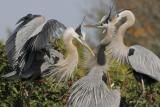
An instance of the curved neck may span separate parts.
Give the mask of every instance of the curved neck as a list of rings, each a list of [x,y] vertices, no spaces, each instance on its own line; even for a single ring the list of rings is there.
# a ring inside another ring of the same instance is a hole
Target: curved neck
[[[66,60],[67,59],[73,59],[75,58],[73,57],[78,58],[78,52],[76,47],[73,43],[73,37],[69,37],[68,39],[64,39],[64,44],[66,48],[67,54]]]
[[[71,75],[77,66],[78,62],[78,52],[76,47],[73,43],[72,41],[73,39],[74,38],[70,37],[66,39],[64,39],[64,44],[66,48],[67,54],[67,55],[65,59],[60,61],[58,65],[63,66],[63,72],[66,72],[67,78],[70,76],[71,76]]]
[[[119,27],[121,28],[119,28],[117,33],[118,33],[119,36],[124,36],[126,31],[127,31],[127,29],[131,27],[132,26],[134,26],[132,25],[136,22],[135,21],[134,17],[130,15],[126,15],[125,18],[126,16],[126,22]]]
[[[75,53],[78,53],[77,50],[76,46],[74,45],[72,41],[74,39],[72,39],[67,42],[69,43],[65,43],[66,48],[68,53],[68,55],[73,56],[71,55],[75,55],[79,56]]]
[[[116,36],[112,41],[109,47],[111,50],[113,58],[117,60],[117,61],[121,63],[126,63],[127,61],[127,57],[126,59],[128,52],[128,48],[124,43],[124,37],[125,33],[129,27],[130,27],[134,24],[135,20],[134,16],[132,14],[128,13],[124,13],[122,18],[122,15],[121,18],[118,23],[119,24],[120,22],[120,25],[117,30],[117,32],[115,36]],[[122,20],[123,18],[127,18],[125,20],[127,21],[123,22]]]

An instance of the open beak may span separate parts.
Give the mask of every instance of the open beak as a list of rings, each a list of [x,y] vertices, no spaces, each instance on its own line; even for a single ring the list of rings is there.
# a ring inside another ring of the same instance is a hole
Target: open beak
[[[87,24],[82,26],[85,27],[90,28],[94,28],[103,29],[104,28],[104,24],[102,23],[99,23],[95,24]]]

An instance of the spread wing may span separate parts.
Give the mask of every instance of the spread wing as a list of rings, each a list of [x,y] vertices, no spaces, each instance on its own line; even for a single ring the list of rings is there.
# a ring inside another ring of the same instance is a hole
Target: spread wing
[[[33,33],[24,45],[24,46],[21,51],[19,55],[20,57],[17,62],[20,63],[21,68],[23,68],[21,73],[22,75],[25,74],[25,75],[29,74],[33,74],[35,73],[30,71],[32,70],[28,70],[32,65],[31,63],[35,62],[36,59],[32,59],[37,56],[35,55],[37,54],[32,54],[35,53],[39,52],[41,53],[45,52],[49,57],[51,56],[50,60],[51,59],[53,59],[53,63],[57,62],[56,60],[62,59],[58,56],[63,56],[60,52],[56,51],[57,52],[53,53],[52,49],[50,42],[50,38],[57,39],[55,38],[60,38],[63,34],[66,28],[64,25],[57,21],[53,19],[52,19],[48,21],[44,24],[44,25],[37,29],[41,29],[39,33],[37,33],[37,31]],[[38,70],[39,74],[43,72],[44,71]],[[40,67],[42,66],[40,65],[36,65]],[[42,62],[44,62],[43,60]],[[27,70],[26,68],[27,66]],[[36,35],[33,35],[34,34]],[[42,57],[43,59],[43,56]],[[32,60],[29,60],[30,59]]]
[[[135,46],[131,46],[129,49],[128,58],[130,64],[136,72],[138,72],[146,75],[151,77],[152,78],[157,80],[160,81],[160,60],[154,53],[147,49],[143,47],[138,45],[133,45]]]
[[[43,68],[40,67],[44,65],[43,63],[47,63],[44,61],[44,57],[47,53],[48,56],[52,55],[52,57],[48,60],[53,59],[52,63],[54,63],[58,61],[63,55],[57,51],[54,53],[53,52],[49,42],[50,38],[56,39],[54,38],[60,38],[66,28],[64,25],[57,21],[52,19],[52,20],[47,21],[45,24],[42,24],[35,29],[32,33],[29,33],[29,29],[31,30],[31,28],[26,29],[21,28],[23,30],[17,33],[22,34],[26,32],[27,37],[21,41],[25,42],[18,45],[20,45],[15,52],[16,59],[15,61],[15,65],[18,66],[18,71],[17,71],[22,78],[29,78],[35,74],[35,75],[39,75],[45,70],[41,71]],[[35,72],[34,68],[38,70]],[[39,62],[37,63],[35,65],[35,62]],[[38,67],[33,67],[33,65]],[[37,68],[42,68],[40,69]]]
[[[40,20],[40,18],[38,19],[36,18],[32,20],[28,23],[24,23],[26,22],[21,23],[14,31],[11,35],[6,42],[6,50],[9,61],[12,64],[14,64],[14,61],[18,59],[18,58],[19,57],[14,55],[19,54],[20,50],[21,50],[25,43],[33,32],[34,32],[35,29],[41,25],[44,21],[45,20],[41,18]]]
[[[119,90],[109,90],[106,85],[102,78],[104,74],[102,71],[99,71],[97,70],[101,68],[94,67],[87,76],[84,77],[77,81],[73,86],[71,92],[71,94],[68,101],[68,107],[118,107],[120,103],[120,94]]]
[[[62,37],[63,34],[66,29],[66,28],[63,24],[56,20],[52,19],[50,20],[49,20],[43,25],[39,27],[41,28],[37,28],[42,30],[40,31],[41,30],[37,30],[41,32],[39,32],[35,31],[30,37],[30,38],[25,44],[24,49],[29,48],[31,48],[33,50],[39,50],[44,48],[50,45],[50,39],[54,40],[58,38],[58,39]]]

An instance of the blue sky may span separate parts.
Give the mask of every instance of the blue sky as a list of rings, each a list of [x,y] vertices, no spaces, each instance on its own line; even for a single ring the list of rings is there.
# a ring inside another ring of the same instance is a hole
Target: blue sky
[[[67,26],[72,26],[74,27],[78,25],[81,21],[83,17],[84,16],[82,11],[84,7],[86,9],[88,8],[89,10],[89,4],[92,2],[89,0],[1,0],[0,3],[0,39],[1,39],[5,40],[7,36],[6,35],[6,28],[9,27],[9,28],[14,29],[15,28],[15,24],[19,18],[20,18],[29,13],[38,14],[40,14],[44,16],[48,19],[52,19],[51,18],[59,20]]]

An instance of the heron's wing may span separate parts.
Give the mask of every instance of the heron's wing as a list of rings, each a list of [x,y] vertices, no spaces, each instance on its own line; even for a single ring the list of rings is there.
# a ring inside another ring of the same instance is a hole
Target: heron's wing
[[[40,28],[36,28],[39,29],[38,31],[40,31],[38,34],[36,29],[36,33],[34,32],[29,38],[31,39],[28,39],[19,53],[19,57],[20,56],[17,61],[18,64],[22,70],[20,72],[22,78],[28,78],[32,76],[37,77],[34,75],[38,75],[42,73],[41,69],[37,69],[40,68],[41,68],[42,64],[46,62],[44,61],[42,61],[44,56],[47,54],[49,56],[53,59],[51,63],[55,63],[54,64],[59,61],[59,60],[62,55],[60,52],[56,51],[57,52],[50,51],[54,48],[47,46],[50,46],[49,40],[51,36],[54,38],[59,38],[60,35],[62,35],[65,29],[65,26],[59,22],[55,20],[51,19],[53,20],[50,20],[46,23],[39,27],[42,27]],[[37,56],[41,54],[43,54],[42,56],[38,58]],[[33,67],[33,65],[37,66],[38,67]],[[37,62],[35,65],[34,63],[37,61]],[[36,34],[37,35],[32,35],[35,34]],[[39,61],[36,60],[39,59]],[[32,70],[35,69],[37,70]],[[41,31],[40,30],[41,29]]]
[[[94,67],[87,76],[83,77],[75,83],[72,87],[71,93],[68,102],[68,107],[118,107],[120,103],[120,91],[118,90],[113,90],[113,91],[108,89],[105,83],[102,78],[104,73],[103,72],[103,67],[101,70],[101,67]]]
[[[30,36],[38,26],[40,26],[44,21],[44,19],[36,19],[36,18],[30,21],[30,22],[26,24],[27,23],[22,23],[19,25],[8,39],[6,42],[6,50],[9,61],[9,62],[14,64],[15,63],[15,59],[16,61],[20,55],[20,51]]]
[[[59,39],[61,38],[66,28],[63,24],[56,20],[53,19],[49,20],[42,26],[39,27],[41,28],[37,28],[42,30],[39,32],[36,31],[31,35],[29,40],[27,40],[27,42],[25,44],[24,49],[29,48],[31,48],[33,50],[38,50],[43,49],[49,46],[50,45],[50,41],[51,39],[54,40],[58,38]]]
[[[129,49],[128,57],[130,65],[132,66],[135,71],[146,75],[149,76],[154,79],[160,81],[160,60],[154,53],[147,49],[143,47],[138,45],[133,45],[135,46],[131,46]]]
[[[5,47],[8,59],[9,63],[11,63],[12,64],[14,59],[15,51],[15,47],[16,43],[15,45],[16,40],[16,36],[18,31],[24,26],[24,23],[21,23],[21,24],[17,26],[15,30],[10,34],[9,35],[9,36],[6,42]]]
[[[15,47],[15,40],[17,32],[13,33],[12,35],[9,35],[11,36],[7,39],[6,44],[5,46],[8,59],[9,63],[12,64],[14,59]]]

